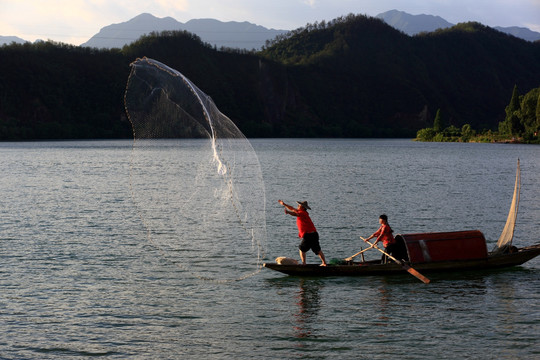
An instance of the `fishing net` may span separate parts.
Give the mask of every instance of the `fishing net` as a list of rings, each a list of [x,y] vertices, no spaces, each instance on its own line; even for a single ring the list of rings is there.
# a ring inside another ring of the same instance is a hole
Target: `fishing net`
[[[221,281],[244,279],[260,270],[266,247],[265,195],[261,169],[257,156],[250,143],[230,119],[219,111],[212,99],[199,89],[181,73],[157,61],[147,58],[141,58],[132,63],[125,94],[126,112],[132,124],[134,139],[131,161],[130,184],[133,199],[146,229],[148,240],[168,259],[184,270],[200,278]]]

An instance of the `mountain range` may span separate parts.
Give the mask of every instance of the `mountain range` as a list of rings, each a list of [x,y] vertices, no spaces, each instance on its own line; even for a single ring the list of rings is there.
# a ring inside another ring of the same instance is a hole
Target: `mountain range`
[[[417,131],[433,125],[433,114],[440,112],[445,125],[459,129],[466,125],[480,131],[494,130],[505,117],[505,109],[513,93],[522,94],[540,86],[540,42],[527,42],[478,23],[462,23],[446,29],[410,36],[392,27],[379,18],[351,14],[346,16],[300,28],[269,41],[263,50],[256,52],[227,49],[219,50],[187,31],[168,31],[145,36],[120,49],[99,49],[48,42],[21,45],[15,44],[0,47],[0,56],[4,65],[0,70],[0,88],[9,90],[0,95],[0,140],[38,139],[119,138],[132,136],[122,101],[131,64],[135,59],[147,56],[180,71],[214,100],[215,104],[249,137],[414,137]]]
[[[423,14],[417,15],[412,15],[402,11],[395,10],[391,10],[377,15],[376,17],[381,19],[391,26],[411,36],[416,35],[422,32],[431,32],[439,29],[443,29],[451,27],[454,25],[439,16],[427,15]]]
[[[198,35],[202,41],[217,47],[250,49],[259,49],[264,45],[266,40],[271,39],[282,33],[286,34],[287,30],[268,29],[262,26],[247,22],[223,22],[213,19],[193,19],[183,24],[170,17],[158,18],[146,12],[124,23],[108,25],[80,46],[102,48],[120,48],[138,39],[143,35],[153,32],[170,31],[176,30],[185,31]]]
[[[381,19],[391,26],[411,36],[416,35],[422,32],[431,32],[440,29],[450,28],[455,25],[438,16],[428,15],[423,14],[417,15],[412,15],[402,11],[395,10],[391,10],[377,15],[376,17]],[[531,42],[540,40],[540,33],[531,30],[527,28],[514,26],[510,27],[503,27],[497,26],[493,28],[502,32]]]
[[[14,43],[21,44],[27,42],[27,41],[21,38],[14,36],[0,36],[0,46],[5,44],[9,44]]]
[[[135,41],[143,35],[155,32],[177,30],[190,32],[200,37],[202,41],[218,48],[234,48],[252,50],[260,50],[269,40],[286,33],[290,30],[281,30],[271,29],[248,22],[224,22],[213,19],[193,19],[183,23],[179,22],[171,17],[159,18],[147,13],[143,13],[125,22],[109,25],[103,28],[86,42],[80,45],[84,47],[103,48],[109,49],[114,48],[120,48]],[[411,36],[424,32],[430,32],[455,26],[439,16],[421,14],[417,15],[412,15],[402,11],[391,10],[375,16],[385,21],[389,25]],[[528,41],[540,41],[540,33],[521,27],[494,27],[500,31]],[[0,36],[0,45],[13,43],[25,43],[24,39],[12,36]]]

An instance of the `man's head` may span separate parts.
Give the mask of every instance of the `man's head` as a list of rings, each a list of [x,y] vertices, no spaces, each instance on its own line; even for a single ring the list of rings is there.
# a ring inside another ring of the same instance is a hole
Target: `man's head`
[[[310,210],[312,209],[308,206],[308,202],[306,201],[297,201],[298,206],[304,208],[305,210],[309,209]]]

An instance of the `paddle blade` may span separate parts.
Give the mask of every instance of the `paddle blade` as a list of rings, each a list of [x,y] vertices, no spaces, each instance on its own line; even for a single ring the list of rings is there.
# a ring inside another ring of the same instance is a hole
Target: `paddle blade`
[[[421,274],[416,270],[415,269],[410,267],[407,265],[403,265],[403,266],[406,270],[408,272],[426,284],[430,283],[430,280],[426,277]]]

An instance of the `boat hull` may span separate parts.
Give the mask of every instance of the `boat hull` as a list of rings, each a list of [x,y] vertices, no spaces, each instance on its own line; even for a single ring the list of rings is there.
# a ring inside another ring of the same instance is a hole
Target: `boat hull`
[[[520,265],[532,259],[540,254],[540,243],[533,246],[522,248],[513,253],[495,255],[491,255],[480,259],[473,259],[416,263],[408,264],[421,273],[453,271],[480,270],[503,268]],[[264,267],[292,276],[358,276],[381,275],[404,274],[403,267],[395,263],[381,264],[376,261],[358,262],[346,265],[335,265],[321,266],[317,264],[297,265],[285,265],[273,263],[264,263]]]

